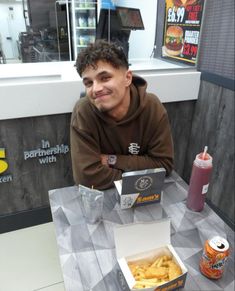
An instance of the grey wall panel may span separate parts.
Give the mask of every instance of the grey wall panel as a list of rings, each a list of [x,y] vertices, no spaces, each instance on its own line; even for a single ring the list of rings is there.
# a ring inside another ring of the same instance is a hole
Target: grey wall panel
[[[197,101],[194,115],[190,140],[186,157],[185,166],[183,174],[184,179],[189,182],[192,164],[196,154],[202,151],[206,144],[208,147],[208,152],[213,156],[213,171],[209,190],[206,197],[217,207],[224,213],[224,215],[234,223],[234,92],[228,89],[223,88],[205,81],[201,81],[198,101]]]
[[[235,42],[234,35],[234,22],[235,0],[228,0],[224,1],[218,0],[206,0],[205,4],[203,22],[200,39],[200,45],[198,59],[197,63],[197,67],[200,71],[207,72],[233,80],[235,79],[234,62],[234,46]]]
[[[167,111],[171,126],[174,145],[175,159],[174,166],[179,175],[183,176],[184,165],[190,136],[191,132],[192,120],[196,101],[186,101],[184,102],[165,103],[164,105]]]
[[[39,207],[49,205],[48,194],[48,190],[61,187],[73,185],[70,154],[70,151],[66,152],[69,148],[69,134],[70,114],[62,114],[60,115],[44,116],[40,117],[9,120],[4,120],[0,121],[0,148],[4,148],[6,156],[5,160],[8,164],[8,169],[4,172],[0,174],[0,215],[8,214]],[[34,150],[44,150],[47,154],[43,156],[32,157]],[[10,181],[6,181],[8,177],[12,177]],[[30,157],[25,156],[25,153],[32,156]]]

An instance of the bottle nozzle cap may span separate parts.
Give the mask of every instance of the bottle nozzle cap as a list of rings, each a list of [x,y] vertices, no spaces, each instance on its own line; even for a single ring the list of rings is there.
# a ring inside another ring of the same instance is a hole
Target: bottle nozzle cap
[[[207,153],[206,154],[203,152],[201,153],[197,155],[196,154],[195,163],[200,167],[205,167],[205,168],[213,166],[212,165],[212,160],[213,160],[211,156]]]

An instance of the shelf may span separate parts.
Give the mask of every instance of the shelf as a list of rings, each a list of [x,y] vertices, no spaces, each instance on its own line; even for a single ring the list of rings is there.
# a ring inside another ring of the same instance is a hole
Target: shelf
[[[91,10],[95,10],[95,7],[78,7],[80,8],[75,8],[76,11],[82,11]]]
[[[81,30],[93,30],[97,28],[93,27],[76,27],[76,29]]]

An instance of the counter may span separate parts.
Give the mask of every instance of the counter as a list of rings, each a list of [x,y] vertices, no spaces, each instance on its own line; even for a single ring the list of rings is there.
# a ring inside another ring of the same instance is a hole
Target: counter
[[[82,81],[77,73],[73,62],[52,62],[48,63],[35,63],[9,64],[0,66],[0,120],[16,118],[39,116],[67,113],[71,112],[74,105],[84,88]],[[143,76],[148,81],[148,91],[156,94],[162,102],[170,102],[192,100],[197,99],[200,81],[200,73],[195,68],[180,64],[179,65],[157,59],[134,59],[130,61],[130,69],[136,74]]]

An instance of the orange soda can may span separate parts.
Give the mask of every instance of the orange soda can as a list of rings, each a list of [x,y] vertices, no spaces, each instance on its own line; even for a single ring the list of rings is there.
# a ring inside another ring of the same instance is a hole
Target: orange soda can
[[[202,256],[200,260],[200,270],[202,274],[211,279],[218,279],[222,277],[224,270],[225,265],[229,255],[229,244],[227,240],[219,236],[216,236],[206,241],[205,244]]]

